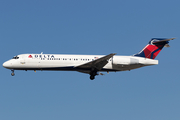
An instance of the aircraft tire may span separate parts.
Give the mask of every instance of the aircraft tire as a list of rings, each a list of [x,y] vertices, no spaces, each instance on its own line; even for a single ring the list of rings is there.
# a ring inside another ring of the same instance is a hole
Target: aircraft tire
[[[94,78],[96,77],[91,75],[90,78],[92,80],[96,79]]]
[[[16,73],[11,73],[12,76],[16,75],[14,74]]]

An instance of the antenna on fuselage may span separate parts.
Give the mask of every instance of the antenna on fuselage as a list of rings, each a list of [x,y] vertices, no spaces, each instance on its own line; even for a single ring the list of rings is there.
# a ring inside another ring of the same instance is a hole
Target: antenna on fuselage
[[[40,53],[43,54],[43,52]]]

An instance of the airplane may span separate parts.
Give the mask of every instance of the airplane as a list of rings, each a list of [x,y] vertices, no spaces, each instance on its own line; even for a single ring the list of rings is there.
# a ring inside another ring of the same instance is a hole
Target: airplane
[[[36,70],[40,70],[42,71],[46,70],[59,71],[77,71],[83,73],[89,74],[91,80],[94,80],[96,75],[104,75],[104,74],[100,72],[107,72],[107,73],[111,72],[124,71],[129,71],[133,69],[136,69],[141,67],[153,65],[157,65],[159,60],[155,60],[156,57],[162,49],[164,47],[170,47],[168,43],[170,42],[168,41],[175,39],[175,38],[166,39],[164,38],[152,38],[149,42],[139,53],[129,56],[117,56],[116,53],[112,53],[108,55],[78,55],[56,54],[42,54],[44,53],[38,54],[22,54],[15,56],[11,59],[3,63],[3,67],[9,69],[11,69],[12,73],[10,74],[13,76],[15,75],[14,70],[34,70],[36,73]]]

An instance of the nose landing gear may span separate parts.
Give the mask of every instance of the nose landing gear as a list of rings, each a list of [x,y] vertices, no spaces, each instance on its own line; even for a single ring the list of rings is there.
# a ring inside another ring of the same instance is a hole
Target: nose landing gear
[[[12,71],[11,75],[14,76],[15,74],[13,69],[10,71]]]

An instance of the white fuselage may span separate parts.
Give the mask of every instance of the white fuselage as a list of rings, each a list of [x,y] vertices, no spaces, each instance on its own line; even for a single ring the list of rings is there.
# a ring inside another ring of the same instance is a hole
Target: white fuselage
[[[103,57],[105,55],[73,55],[53,54],[22,54],[17,56],[16,57],[16,58],[6,61],[3,65],[5,68],[16,70],[58,70],[77,71],[89,71],[89,69],[83,69],[77,68],[75,67],[89,62],[90,62],[99,58]],[[158,60],[155,60],[141,57],[129,56],[114,56],[108,60],[108,63],[99,71],[124,71],[139,68],[145,66],[154,65],[158,64]]]

